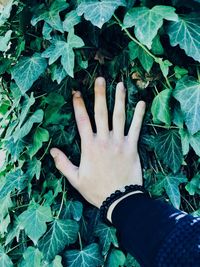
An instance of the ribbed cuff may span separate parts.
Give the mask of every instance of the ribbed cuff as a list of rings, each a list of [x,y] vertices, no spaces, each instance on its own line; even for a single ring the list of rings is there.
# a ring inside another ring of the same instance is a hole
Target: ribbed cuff
[[[154,199],[146,195],[138,193],[128,196],[119,202],[115,207],[112,213],[112,221],[117,230],[118,237],[122,247],[128,252],[132,254],[138,261],[142,267],[152,267],[155,259],[155,257],[165,238],[173,229],[176,223],[176,217],[186,213],[176,209],[165,201]]]

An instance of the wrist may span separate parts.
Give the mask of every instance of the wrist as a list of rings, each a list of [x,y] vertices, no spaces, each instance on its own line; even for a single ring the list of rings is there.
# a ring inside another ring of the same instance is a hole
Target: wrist
[[[118,199],[113,203],[112,203],[108,209],[107,214],[107,218],[112,224],[112,218],[111,220],[112,212],[118,203],[123,199],[133,194],[142,193],[144,192],[138,190],[137,191],[131,192],[130,192],[127,194],[123,196]]]

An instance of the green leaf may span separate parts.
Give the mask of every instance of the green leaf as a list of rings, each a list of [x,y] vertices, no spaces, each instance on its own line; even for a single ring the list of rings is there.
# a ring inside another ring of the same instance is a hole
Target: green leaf
[[[184,129],[179,129],[179,133],[181,138],[181,143],[182,147],[183,155],[187,155],[189,151],[189,144],[190,146],[189,137],[189,133]]]
[[[164,176],[160,174],[158,176],[159,180],[154,186],[156,191],[157,190],[159,191],[163,189],[166,191],[166,192],[171,202],[174,206],[175,208],[179,209],[180,207],[181,198],[180,196],[179,185],[182,183],[187,182],[187,178],[184,175],[180,174],[175,175],[171,174]]]
[[[96,226],[94,234],[99,238],[99,240],[102,250],[102,254],[103,256],[107,254],[110,248],[111,244],[112,244],[116,247],[118,247],[118,243],[116,235],[116,229],[114,227],[110,227],[103,223],[100,223]]]
[[[41,168],[42,162],[35,157],[28,162],[28,166],[27,169],[28,169],[26,173],[30,180],[29,181],[35,176],[36,176],[36,179],[39,180],[41,171]]]
[[[47,64],[46,59],[42,58],[40,54],[39,53],[35,53],[32,57],[22,57],[18,63],[13,67],[11,71],[12,77],[13,78],[20,89],[22,94],[23,94],[30,89],[33,84],[40,76],[46,70]]]
[[[7,254],[5,252],[2,246],[0,246],[0,266],[3,267],[12,267],[14,266],[11,260]]]
[[[24,253],[23,254],[23,258],[24,258],[22,262],[19,265],[19,267],[41,267],[43,266],[41,260],[42,262],[42,253],[36,248],[32,247],[28,247]]]
[[[180,79],[184,76],[188,74],[188,70],[184,68],[178,67],[180,66],[176,66],[174,67],[175,77],[178,79]]]
[[[0,218],[0,223],[3,219],[8,213],[9,207],[10,209],[13,205],[13,203],[11,199],[10,194],[6,194],[8,195],[6,196],[2,199],[1,200]]]
[[[75,55],[73,49],[78,48],[79,48],[85,45],[82,39],[76,35],[75,35],[73,31],[70,31],[68,35],[67,41],[57,40],[52,41],[52,43],[50,47],[45,50],[42,54],[43,57],[48,58],[49,58],[49,65],[50,65],[56,61],[57,59],[61,57],[61,63],[67,74],[72,77],[74,76],[74,67]]]
[[[64,0],[54,0],[51,5],[48,11],[46,8],[47,7],[41,7],[43,8],[36,9],[36,13],[33,17],[31,21],[31,23],[34,27],[39,21],[43,20],[52,27],[52,28],[61,32],[63,32],[63,27],[62,22],[60,18],[59,13],[69,7],[69,4]]]
[[[59,257],[58,254],[53,261],[51,262],[53,263],[47,264],[49,265],[45,267],[63,267],[62,263],[62,259],[60,255]]]
[[[69,219],[65,220],[61,220],[55,219],[54,221],[50,223],[50,226],[48,230],[44,236],[40,239],[39,244],[39,250],[43,252],[44,258],[48,261],[50,261],[54,259],[54,257],[62,251],[66,245],[72,244],[76,242],[79,227],[78,223],[74,221]]]
[[[183,129],[180,129],[179,131],[181,138],[182,146],[184,154],[185,156],[189,151],[189,145],[191,145],[191,146],[197,155],[200,157],[200,145],[199,147],[200,141],[200,132],[195,133],[197,134],[191,135],[187,130]]]
[[[150,9],[146,7],[135,7],[129,10],[126,14],[124,18],[124,22],[123,23],[125,28],[129,28],[133,26],[135,26],[134,32],[136,37],[141,43],[145,45],[146,45],[150,50],[152,45],[152,41],[157,34],[158,30],[162,27],[164,19],[173,21],[177,21],[178,17],[176,13],[175,12],[175,7],[157,5]]]
[[[125,264],[126,267],[134,267],[132,266],[137,267],[141,267],[139,263],[137,261],[132,255],[128,253],[127,256]]]
[[[51,74],[52,81],[57,81],[58,84],[60,84],[63,79],[67,76],[67,74],[65,70],[62,66],[61,64],[60,66],[54,65],[52,69],[52,74],[51,72],[52,76]]]
[[[70,32],[73,28],[76,25],[81,21],[81,17],[79,16],[78,15],[76,10],[74,10],[70,11],[70,12],[66,14],[65,19],[63,22],[63,27],[64,31]]]
[[[81,202],[77,201],[74,201],[71,200],[67,201],[65,206],[62,212],[62,219],[72,219],[72,218],[77,221],[81,221],[80,220],[82,216],[83,210],[83,206]]]
[[[15,142],[14,141],[13,137],[9,138],[11,139],[5,141],[5,146],[6,150],[10,153],[11,157],[11,161],[14,162],[15,162],[19,159],[20,155],[22,152],[25,146],[25,144],[23,140],[19,140]]]
[[[119,250],[115,249],[112,249],[108,256],[106,260],[105,267],[109,267],[124,266],[124,264],[126,260],[126,258],[123,252]]]
[[[79,251],[80,250],[69,250],[65,252],[64,256],[64,260],[67,266],[70,267],[86,267],[90,266],[94,267],[98,267],[103,264],[103,260],[101,255],[100,254],[99,248],[97,244],[93,243],[87,246],[83,249]]]
[[[194,134],[200,130],[200,111],[199,113],[200,107],[200,83],[194,79],[195,78],[188,76],[186,76],[177,82],[175,90],[173,92],[173,96],[180,102],[181,108],[182,111],[184,116],[185,122],[190,133]]]
[[[41,149],[39,148],[42,148],[44,142],[47,142],[49,139],[49,133],[46,129],[39,127],[37,127],[35,132],[33,136],[33,141],[31,145],[30,144],[28,151],[29,149],[29,154],[31,158]]]
[[[187,55],[200,62],[200,48],[199,50],[200,36],[199,32],[200,30],[200,18],[198,13],[196,14],[192,14],[181,16],[180,15],[178,21],[174,22],[170,22],[170,23],[167,30],[170,40],[170,44],[173,46],[179,45],[185,52]]]
[[[30,132],[32,128],[34,123],[38,123],[42,122],[44,113],[43,110],[39,109],[40,110],[36,110],[23,125],[20,129],[16,128],[15,132],[13,133],[13,137],[15,142],[20,139],[24,138]]]
[[[7,174],[5,178],[5,182],[3,184],[0,188],[0,199],[5,198],[7,194],[11,192],[15,189],[19,190],[19,191],[23,190],[26,186],[27,185],[26,182],[27,178],[25,174],[23,173],[21,169],[17,169],[16,171],[11,172]]]
[[[171,123],[171,116],[170,107],[169,105],[172,92],[172,90],[170,89],[166,89],[157,94],[152,103],[151,112],[153,116],[153,122],[158,124],[161,122],[165,123],[166,125],[170,125]]]
[[[46,222],[48,222],[52,221],[51,209],[47,206],[41,206],[38,204],[33,203],[27,210],[20,214],[19,219],[20,224],[23,229],[25,229],[25,231],[28,237],[32,240],[35,245],[37,244],[40,237],[46,232],[47,228]]]
[[[198,174],[197,174],[191,179],[190,183],[189,181],[185,187],[187,191],[188,191],[190,195],[195,195],[195,193],[200,195],[200,175]]]
[[[175,173],[179,170],[182,163],[183,159],[180,136],[177,130],[166,130],[164,131],[159,133],[155,138],[155,150],[158,157]]]
[[[120,6],[125,6],[126,4],[124,0],[100,0],[102,1],[94,0],[84,0],[78,5],[77,12],[79,16],[80,16],[84,14],[84,18],[87,20],[91,21],[92,24],[100,28],[102,28],[103,24],[110,20],[116,9]]]
[[[0,36],[0,51],[3,52],[7,51],[9,49],[8,45],[11,38],[12,30],[8,30],[5,34],[4,36]]]
[[[135,60],[133,59],[138,58],[144,69],[148,72],[150,71],[153,65],[154,61],[154,59],[145,52],[139,45],[132,41],[131,41],[128,46],[129,48],[129,54],[130,60]]]
[[[10,15],[12,8],[13,4],[13,0],[9,0],[4,3],[4,7],[2,9],[0,13],[0,26],[2,26],[10,16]]]
[[[169,60],[164,60],[164,62],[162,58],[156,58],[155,61],[156,62],[160,65],[160,68],[164,77],[167,77],[169,72],[169,67],[173,65],[172,64]]]

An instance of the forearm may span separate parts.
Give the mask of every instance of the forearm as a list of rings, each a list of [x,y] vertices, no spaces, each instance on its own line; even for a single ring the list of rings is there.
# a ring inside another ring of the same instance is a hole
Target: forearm
[[[185,216],[190,216],[185,213],[181,211],[176,209],[164,201],[159,200],[155,200],[141,193],[136,193],[128,196],[116,204],[111,215],[113,225],[117,228],[118,235],[121,245],[124,249],[130,253],[140,262],[141,266],[155,266],[154,262],[157,254],[167,236],[172,232],[176,225],[179,219]]]

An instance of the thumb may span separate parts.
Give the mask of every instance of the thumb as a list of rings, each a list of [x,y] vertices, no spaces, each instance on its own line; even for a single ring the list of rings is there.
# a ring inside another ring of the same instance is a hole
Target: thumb
[[[78,183],[78,167],[73,164],[60,149],[54,148],[53,147],[50,151],[50,153],[54,160],[56,168],[67,178],[72,185],[73,186],[76,188]]]

